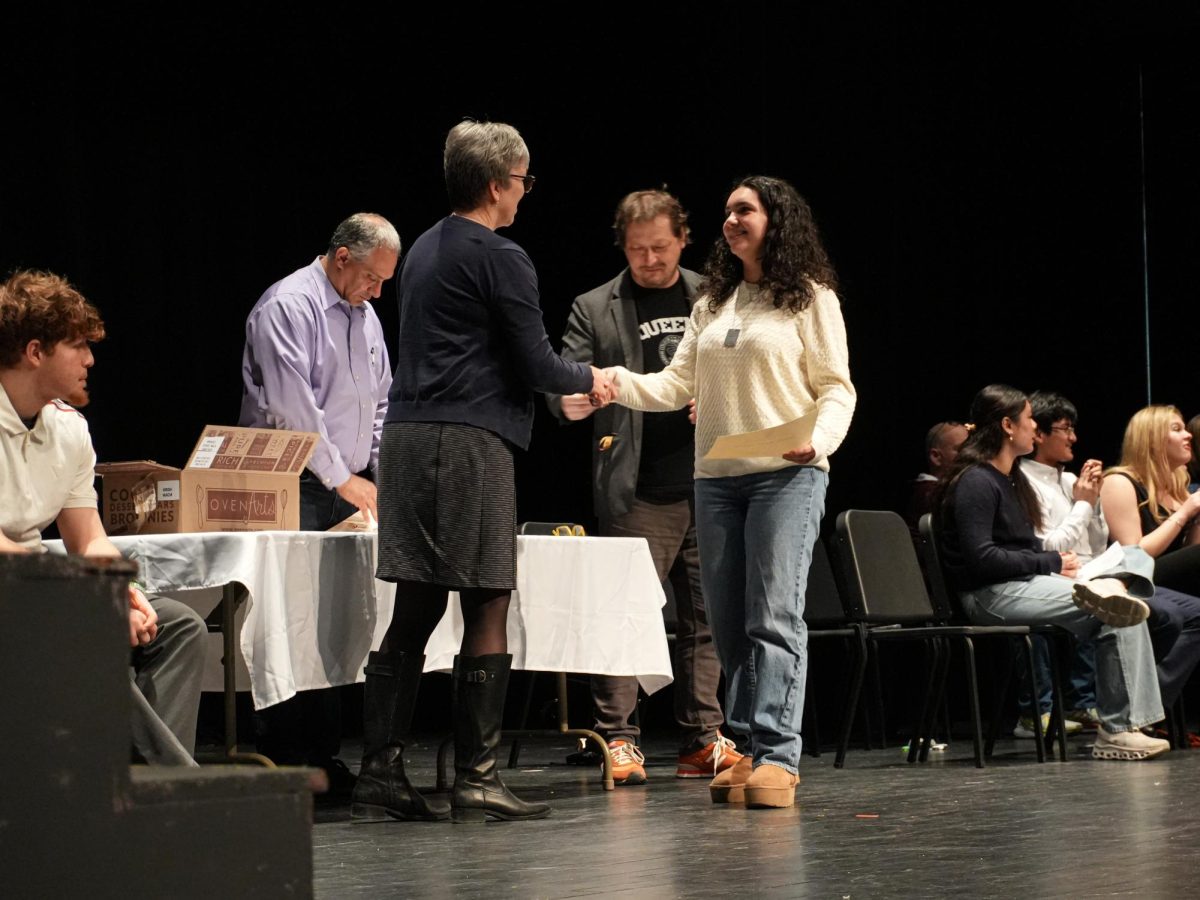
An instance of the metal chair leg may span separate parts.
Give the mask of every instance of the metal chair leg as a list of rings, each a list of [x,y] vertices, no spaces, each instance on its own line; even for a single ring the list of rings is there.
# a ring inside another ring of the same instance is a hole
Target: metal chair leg
[[[1173,716],[1177,723],[1179,734],[1179,741],[1176,749],[1187,750],[1191,749],[1187,725],[1186,708],[1182,692],[1173,706]]]
[[[865,631],[861,626],[856,626],[857,638],[853,673],[849,683],[834,767],[839,769],[843,768],[860,695],[867,667],[868,646]]]
[[[1004,641],[1005,656],[993,695],[993,705],[988,732],[986,736],[984,752],[985,759],[989,759],[993,756],[995,744],[1003,715],[1009,687],[1012,682],[1012,676],[1017,660],[1017,655],[1014,651],[1012,642]],[[1028,642],[1028,636],[1024,639]]]
[[[235,763],[253,763],[274,769],[275,763],[266,756],[256,753],[241,753],[238,749],[236,703],[236,677],[237,641],[236,610],[248,596],[246,588],[238,583],[232,582],[223,586],[221,606],[221,625],[223,652],[223,694],[225,745],[225,759]]]
[[[925,641],[928,674],[918,714],[914,722],[907,757],[909,764],[916,761],[921,749],[930,709],[938,680],[941,660],[941,647],[939,639],[933,638]]]
[[[965,636],[963,641],[966,658],[971,722],[975,762],[976,768],[984,768],[984,761],[981,720],[979,708],[978,685],[974,644],[970,636]]]
[[[944,706],[952,654],[949,638],[935,638],[939,651],[939,666],[935,681],[931,704],[927,711],[927,719],[922,724],[918,761],[927,762],[935,737],[935,725],[938,712]]]
[[[1070,661],[1073,649],[1073,641],[1070,635],[1065,632],[1056,639],[1051,639],[1050,666],[1051,672],[1053,705],[1051,715],[1051,723],[1052,735],[1057,735],[1059,750],[1059,760],[1064,762],[1068,759],[1064,713],[1065,709],[1062,682],[1063,661]],[[1049,734],[1046,739],[1049,750],[1052,738]],[[1040,724],[1040,713],[1034,720]]]
[[[1167,738],[1173,749],[1185,750],[1190,748],[1186,722],[1186,715],[1182,694],[1166,711]]]
[[[1034,707],[1033,725],[1034,729],[1036,755],[1039,763],[1045,763],[1047,752],[1050,748],[1049,741],[1043,734],[1039,702],[1040,694],[1040,686],[1037,677],[1034,653],[1033,636],[1027,634],[1024,639],[1026,646],[1026,675],[1029,681],[1030,689]]]
[[[886,712],[883,695],[881,668],[876,657],[871,673],[872,680],[874,708],[879,731],[879,749],[886,749],[887,740]],[[870,717],[864,708],[866,726],[866,749],[871,750],[873,746],[870,724]]]
[[[558,731],[563,734],[584,738],[595,743],[601,754],[603,762],[602,778],[604,789],[609,792],[615,789],[613,774],[611,753],[605,740],[597,732],[587,729],[573,729],[569,727],[567,691],[567,677],[565,672],[556,673],[558,698]]]

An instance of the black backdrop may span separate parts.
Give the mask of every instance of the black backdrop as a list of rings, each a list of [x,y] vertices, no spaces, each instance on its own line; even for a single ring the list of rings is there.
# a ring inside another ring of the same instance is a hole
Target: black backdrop
[[[279,3],[213,12],[153,7],[118,13],[68,8],[10,14],[0,58],[6,124],[0,135],[0,271],[31,265],[67,274],[102,311],[111,336],[98,347],[88,416],[101,460],[147,457],[181,465],[203,424],[236,421],[244,316],[266,286],[314,258],[341,217],[366,208],[394,221],[406,245],[445,212],[439,159],[444,133],[464,115],[516,124],[530,145],[538,185],[507,234],[527,248],[539,271],[548,332],[558,340],[573,296],[611,277],[624,262],[611,243],[610,212],[625,191],[667,184],[692,212],[694,239],[683,262],[697,269],[718,231],[727,187],[736,175],[759,171],[789,178],[812,203],[839,271],[859,406],[849,437],[834,459],[829,509],[893,506],[920,465],[922,435],[934,420],[964,417],[973,392],[990,381],[1064,390],[1082,409],[1081,454],[1113,461],[1127,415],[1151,398],[1198,412],[1194,302],[1200,79],[1195,63],[1196,13],[1172,11],[1146,16],[1086,2],[1032,14],[940,13],[919,3],[874,12],[859,4],[758,2],[686,19],[608,6],[455,8],[442,15],[345,7],[312,15]],[[532,450],[517,461],[521,517],[587,519],[589,428],[560,429],[540,408]],[[396,324],[391,284],[377,307],[389,335]],[[1142,238],[1146,237],[1150,296],[1148,369]]]

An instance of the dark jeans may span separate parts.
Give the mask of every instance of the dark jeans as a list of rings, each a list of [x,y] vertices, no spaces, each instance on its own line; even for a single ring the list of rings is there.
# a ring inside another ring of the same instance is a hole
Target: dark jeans
[[[1200,545],[1189,545],[1177,550],[1165,553],[1155,559],[1154,578],[1156,584],[1195,597],[1200,597]]]
[[[345,500],[334,490],[326,488],[316,476],[306,469],[300,477],[300,531],[324,531],[341,522],[356,512],[357,508]],[[374,476],[368,470],[356,474],[374,482]]]
[[[690,752],[713,742],[724,719],[718,697],[720,670],[701,590],[693,504],[687,500],[662,505],[636,499],[628,514],[602,525],[603,535],[646,538],[660,580],[670,580],[676,602],[677,618],[674,696],[675,715],[680,731],[680,750]],[[596,730],[608,740],[623,739],[637,744],[641,731],[631,720],[636,707],[638,684],[635,677],[593,675],[590,682],[596,713]]]

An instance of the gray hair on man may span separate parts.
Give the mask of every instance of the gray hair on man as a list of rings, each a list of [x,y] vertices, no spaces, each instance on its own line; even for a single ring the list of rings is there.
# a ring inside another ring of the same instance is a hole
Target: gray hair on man
[[[339,224],[330,239],[327,254],[332,257],[338,248],[343,246],[347,248],[352,259],[358,262],[364,261],[375,249],[384,248],[399,255],[401,251],[401,243],[398,233],[392,224],[382,216],[375,213],[361,212],[349,217]]]
[[[446,140],[444,152],[444,174],[448,198],[454,212],[472,210],[481,204],[490,182],[506,183],[513,168],[529,162],[529,151],[519,132],[510,125],[497,122],[482,122],[466,119],[450,130]]]

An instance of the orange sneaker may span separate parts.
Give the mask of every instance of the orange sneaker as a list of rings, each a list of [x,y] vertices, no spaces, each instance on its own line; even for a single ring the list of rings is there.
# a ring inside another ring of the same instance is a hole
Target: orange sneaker
[[[734,742],[718,733],[717,739],[699,750],[689,754],[678,755],[676,778],[691,778],[712,777],[733,766],[744,757],[736,751]]]
[[[647,778],[644,766],[645,759],[643,754],[635,744],[620,739],[609,742],[608,746],[612,759],[614,785],[640,785],[646,783]]]

